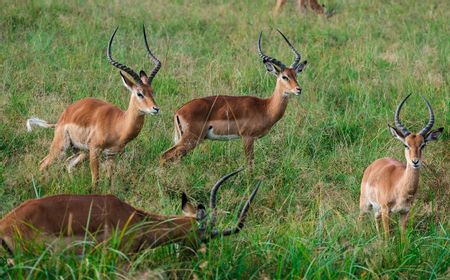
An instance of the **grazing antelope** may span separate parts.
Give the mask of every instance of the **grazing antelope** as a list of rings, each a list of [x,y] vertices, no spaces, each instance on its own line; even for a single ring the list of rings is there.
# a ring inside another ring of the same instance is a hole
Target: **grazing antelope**
[[[219,231],[215,226],[217,214],[216,209],[217,192],[224,181],[242,170],[241,169],[226,175],[219,179],[211,190],[210,205],[211,214],[209,218],[204,206],[200,204],[196,207],[189,203],[186,194],[182,193],[182,205],[183,215],[162,215],[145,212],[135,208],[112,195],[59,195],[26,201],[6,215],[0,222],[0,242],[7,251],[12,254],[19,244],[23,244],[19,241],[51,241],[62,237],[64,241],[84,240],[87,234],[93,235],[97,242],[101,242],[111,236],[111,231],[126,232],[125,240],[121,240],[123,248],[135,252],[145,248],[154,248],[168,243],[179,242],[184,242],[188,245],[196,246],[198,241],[204,242],[219,236],[225,236],[238,233],[242,230],[250,205],[260,187],[258,183],[245,204],[238,217],[238,223],[236,227]]]
[[[322,15],[328,18],[332,16],[334,12],[329,12],[325,11],[325,7],[324,5],[320,5],[317,0],[297,0],[297,6],[300,12],[304,13],[309,8],[317,14]],[[281,8],[286,2],[286,0],[277,0],[276,4],[273,10],[273,15],[276,16],[278,15]]]
[[[144,123],[144,116],[148,114],[155,115],[159,113],[159,109],[153,97],[152,80],[158,72],[162,63],[154,56],[148,46],[145,27],[143,27],[144,42],[149,57],[155,65],[149,76],[141,69],[139,75],[127,66],[112,59],[111,48],[113,40],[118,28],[114,32],[110,38],[107,50],[107,58],[110,64],[119,69],[124,86],[131,92],[128,109],[124,112],[116,106],[98,99],[86,98],[78,101],[66,108],[56,124],[49,124],[45,121],[37,118],[31,118],[27,120],[27,127],[30,132],[33,124],[46,128],[55,128],[54,137],[48,154],[40,163],[40,171],[48,167],[54,160],[62,155],[70,146],[77,152],[67,159],[67,168],[69,172],[75,166],[85,160],[89,156],[93,187],[97,184],[99,163],[98,158],[102,153],[106,156],[107,168],[107,174],[110,184],[112,174],[115,155],[123,150],[127,143],[134,139],[140,132]]]
[[[395,127],[389,126],[389,130],[393,136],[402,142],[405,147],[405,152],[406,164],[392,158],[383,158],[375,161],[367,167],[364,173],[361,185],[360,204],[360,219],[371,207],[374,212],[376,220],[377,231],[379,230],[378,221],[381,217],[386,237],[389,235],[389,217],[391,212],[400,213],[400,222],[403,236],[405,232],[410,208],[415,198],[418,187],[422,155],[423,150],[428,142],[433,140],[437,140],[443,130],[442,127],[438,129],[431,131],[434,123],[434,114],[430,104],[424,97],[423,98],[429,111],[429,120],[427,125],[417,134],[411,132],[401,123],[399,115],[403,105],[410,95],[407,95],[398,106],[395,112],[394,119]]]
[[[247,161],[251,166],[253,159],[253,145],[255,140],[267,134],[275,123],[282,118],[288,103],[288,98],[291,94],[300,95],[301,89],[297,81],[297,74],[303,70],[308,61],[301,62],[301,55],[292,45],[286,37],[278,30],[290,48],[295,54],[295,60],[291,66],[287,67],[281,62],[264,54],[261,49],[261,43],[262,31],[259,37],[258,44],[259,55],[266,67],[267,71],[277,77],[276,85],[271,97],[263,99],[251,96],[228,96],[218,95],[191,100],[176,111],[174,115],[175,137],[175,145],[166,151],[161,158],[161,164],[178,159],[197,146],[203,139],[218,140],[228,140],[242,138],[244,143],[244,148]]]

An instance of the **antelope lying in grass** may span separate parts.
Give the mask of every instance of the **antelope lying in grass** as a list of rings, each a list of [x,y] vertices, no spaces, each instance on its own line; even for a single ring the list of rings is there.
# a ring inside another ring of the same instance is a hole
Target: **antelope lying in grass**
[[[148,213],[135,208],[112,195],[59,195],[38,199],[28,200],[13,210],[0,221],[0,242],[11,255],[18,245],[16,240],[33,241],[41,240],[50,241],[63,237],[67,241],[83,240],[87,234],[92,234],[99,243],[111,236],[111,230],[123,230],[134,228],[132,234],[127,234],[121,242],[122,246],[132,252],[136,252],[144,248],[154,248],[168,243],[179,242],[184,242],[195,247],[199,241],[205,242],[219,236],[225,236],[238,233],[242,230],[249,207],[259,188],[259,182],[246,202],[238,218],[237,227],[220,231],[215,228],[217,192],[224,181],[241,171],[237,170],[224,176],[218,180],[212,189],[209,206],[211,211],[209,219],[205,208],[201,203],[196,207],[189,203],[186,195],[182,193],[182,205],[183,215],[163,215]]]
[[[389,235],[389,217],[391,212],[400,213],[400,222],[403,236],[405,232],[408,219],[409,211],[415,198],[418,187],[422,155],[423,150],[428,142],[433,140],[437,140],[444,128],[441,128],[430,131],[434,123],[434,113],[428,101],[423,98],[429,111],[429,120],[427,125],[417,134],[410,132],[407,128],[402,125],[399,115],[402,107],[405,102],[409,96],[408,94],[398,106],[395,112],[394,119],[395,127],[389,126],[390,131],[393,136],[402,142],[405,147],[405,152],[406,164],[392,158],[383,158],[375,161],[367,167],[364,173],[361,185],[360,204],[360,219],[371,207],[374,212],[376,220],[377,232],[379,229],[378,223],[381,216],[386,237]]]
[[[281,62],[264,54],[261,49],[261,32],[258,42],[259,55],[266,67],[267,71],[277,77],[276,85],[271,97],[263,99],[251,96],[212,96],[191,100],[176,111],[174,115],[175,137],[175,145],[166,151],[161,158],[161,164],[178,159],[197,146],[203,139],[218,140],[228,140],[242,138],[244,143],[244,148],[247,161],[251,164],[253,160],[253,146],[255,139],[262,137],[269,132],[273,125],[283,117],[288,103],[288,97],[293,94],[300,95],[301,89],[297,81],[297,74],[302,72],[308,61],[301,62],[301,56],[284,35],[278,30],[290,48],[295,54],[295,60],[291,66],[287,67]]]
[[[124,112],[116,106],[98,99],[86,98],[78,101],[66,108],[56,124],[49,124],[45,121],[37,118],[27,119],[27,127],[30,132],[33,124],[46,128],[55,128],[55,134],[48,154],[40,163],[40,171],[48,167],[54,160],[62,155],[69,148],[75,149],[76,153],[67,159],[67,168],[69,173],[73,167],[82,162],[89,156],[93,187],[97,184],[99,163],[98,158],[102,153],[106,156],[107,168],[107,174],[110,184],[112,174],[115,155],[123,150],[127,143],[134,139],[140,132],[144,123],[144,116],[148,114],[155,115],[159,113],[159,109],[153,97],[152,81],[162,65],[149,49],[144,26],[143,30],[145,46],[149,57],[155,65],[149,77],[142,69],[139,75],[128,67],[114,60],[111,54],[111,47],[117,28],[113,33],[109,41],[107,52],[107,56],[109,63],[120,70],[120,74],[124,85],[131,93],[128,109]]]

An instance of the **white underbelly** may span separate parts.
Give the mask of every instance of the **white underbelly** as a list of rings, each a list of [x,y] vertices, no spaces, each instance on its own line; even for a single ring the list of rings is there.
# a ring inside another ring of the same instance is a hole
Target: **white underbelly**
[[[207,133],[206,138],[212,140],[219,140],[226,141],[241,138],[239,137],[241,136],[232,134],[228,135],[223,135],[215,134],[213,130],[213,128],[210,128]]]
[[[91,129],[83,127],[81,127],[75,124],[66,124],[65,127],[65,137],[68,137],[69,143],[75,148],[81,150],[86,151],[90,150],[88,145],[91,135]]]

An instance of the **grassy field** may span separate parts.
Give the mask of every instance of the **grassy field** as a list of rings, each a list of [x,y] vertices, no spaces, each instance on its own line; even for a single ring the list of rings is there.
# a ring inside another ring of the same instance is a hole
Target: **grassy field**
[[[159,167],[159,155],[173,143],[172,113],[191,98],[220,94],[270,96],[275,84],[275,78],[267,73],[255,50],[259,31],[264,31],[263,46],[266,53],[290,64],[294,57],[274,28],[280,28],[309,62],[299,80],[304,92],[299,98],[292,98],[285,115],[269,134],[255,143],[255,170],[244,172],[223,187],[219,195],[220,227],[235,224],[237,212],[256,181],[261,179],[263,183],[248,217],[244,231],[238,235],[213,241],[195,255],[178,255],[176,246],[170,245],[129,257],[117,251],[115,245],[97,246],[87,243],[73,246],[86,246],[84,258],[49,248],[15,256],[15,266],[7,266],[5,252],[0,250],[0,279],[188,278],[197,279],[299,279],[450,279],[450,145],[448,129],[450,124],[450,79],[449,1],[389,1],[325,0],[324,4],[336,10],[336,15],[328,20],[309,14],[299,16],[292,1],[286,5],[278,18],[272,18],[270,11],[275,1],[226,0],[79,1],[4,1],[0,13],[0,92],[0,216],[27,199],[62,193],[86,194],[90,192],[90,174],[87,162],[70,176],[60,162],[42,174],[37,170],[38,163],[47,153],[53,134],[51,130],[39,129],[26,133],[25,120],[32,115],[54,122],[66,106],[83,97],[96,97],[126,108],[130,96],[121,83],[118,71],[108,64],[104,52],[110,35],[116,26],[120,26],[113,49],[116,58],[138,71],[142,68],[149,72],[153,64],[146,58],[141,30],[142,22],[147,26],[150,45],[164,65],[154,81],[155,98],[162,111],[161,116],[147,117],[143,130],[118,159],[113,188],[108,188],[103,168],[98,192],[114,194],[135,206],[149,211],[170,214],[181,213],[179,193],[184,190],[194,201],[207,203],[211,186],[220,176],[245,164],[241,141],[205,142],[179,163],[163,168]],[[419,95],[429,98],[436,115],[436,127],[446,127],[441,139],[426,148],[417,200],[411,212],[407,242],[401,242],[396,216],[393,222],[394,235],[386,242],[376,232],[373,218],[368,216],[362,224],[357,223],[360,182],[365,167],[377,158],[389,156],[404,160],[402,144],[391,137],[386,124],[393,122],[393,111],[400,100],[409,93],[413,94],[402,112],[402,118],[411,130],[420,130],[427,121],[427,110]]]

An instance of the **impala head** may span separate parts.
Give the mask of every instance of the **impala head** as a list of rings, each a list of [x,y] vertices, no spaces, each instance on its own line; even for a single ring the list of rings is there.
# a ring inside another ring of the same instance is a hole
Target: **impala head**
[[[418,133],[411,133],[401,122],[399,117],[401,109],[403,105],[410,95],[407,95],[398,106],[395,112],[394,119],[394,123],[395,127],[389,126],[392,135],[403,143],[405,147],[405,155],[407,162],[412,168],[417,169],[421,167],[422,154],[423,150],[428,142],[433,140],[437,140],[443,130],[442,127],[435,130],[430,130],[433,126],[434,122],[434,114],[430,104],[422,95],[422,97],[426,104],[428,108],[429,112],[429,120],[426,126]]]
[[[283,63],[276,59],[268,56],[264,54],[261,48],[261,44],[262,32],[260,34],[258,42],[258,49],[259,55],[263,61],[266,67],[267,71],[277,77],[277,87],[280,87],[286,96],[290,94],[301,95],[302,90],[297,80],[297,74],[301,73],[308,62],[306,60],[301,62],[301,57],[300,53],[296,50],[283,33],[279,30],[276,30],[279,32],[295,55],[294,61],[290,67],[286,67]]]
[[[224,181],[241,171],[241,168],[222,177],[217,181],[211,190],[209,206],[210,216],[207,212],[207,210],[203,204],[199,204],[196,208],[188,201],[186,194],[182,193],[182,205],[183,215],[195,219],[197,224],[197,232],[200,240],[204,242],[210,239],[220,236],[225,236],[238,233],[243,228],[246,216],[250,206],[259,188],[260,182],[258,182],[255,188],[249,197],[240,213],[238,217],[238,224],[236,228],[228,229],[221,231],[215,228],[215,224],[217,219],[216,205],[217,197],[217,192]]]
[[[155,65],[149,76],[142,69],[139,74],[139,75],[129,67],[116,61],[112,58],[111,49],[112,43],[118,28],[117,26],[109,41],[107,52],[107,56],[109,63],[120,70],[120,74],[124,85],[131,93],[131,101],[139,111],[142,114],[150,114],[154,115],[158,114],[160,110],[155,101],[153,95],[154,93],[151,84],[153,79],[158,72],[161,66],[161,62],[154,56],[149,48],[145,31],[145,27],[143,27],[144,41],[148,56]]]

